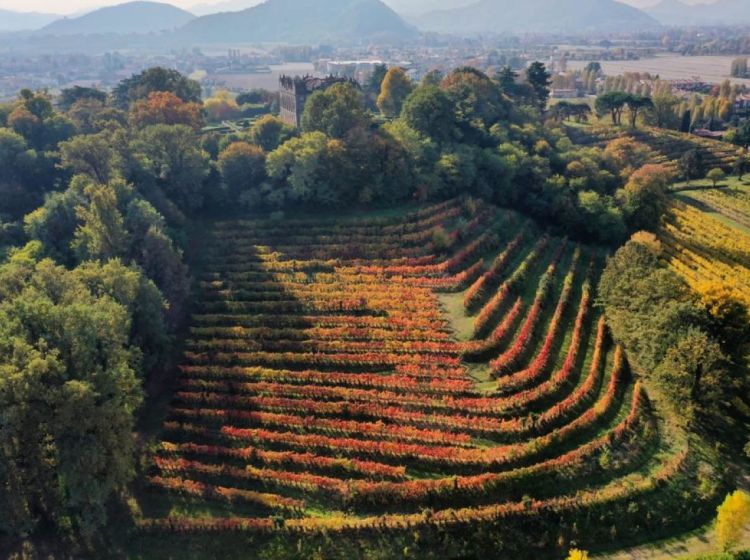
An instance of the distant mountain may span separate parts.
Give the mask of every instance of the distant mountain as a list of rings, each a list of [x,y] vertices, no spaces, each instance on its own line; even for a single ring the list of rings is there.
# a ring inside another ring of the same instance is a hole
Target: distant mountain
[[[696,25],[694,26],[724,24],[728,25],[737,24],[750,24],[750,0],[719,0],[714,3],[696,4],[690,5],[678,0],[662,0],[659,4],[647,9],[646,12],[663,24],[675,26]]]
[[[41,28],[62,17],[61,15],[32,12],[18,12],[4,9],[0,9],[0,31],[8,31],[35,30]]]
[[[406,16],[410,16],[421,15],[429,12],[441,10],[448,10],[468,6],[477,0],[383,0],[385,4],[401,15]]]
[[[50,35],[66,35],[115,34],[150,33],[179,28],[196,17],[191,13],[168,4],[143,1],[135,1],[98,9],[78,17],[60,19],[42,28],[39,33]]]
[[[216,3],[202,3],[194,5],[189,8],[190,12],[198,16],[213,14],[222,12],[241,11],[255,6],[263,2],[265,0],[227,0]]]
[[[344,40],[401,39],[416,36],[417,31],[379,0],[268,0],[262,4],[242,11],[213,14],[194,19],[176,33],[177,39],[194,43],[227,42],[322,42],[330,40]]]
[[[503,32],[604,32],[656,28],[660,23],[642,11],[629,5],[613,0],[479,0],[466,7],[448,10],[436,11],[411,19],[421,30],[460,34]]]

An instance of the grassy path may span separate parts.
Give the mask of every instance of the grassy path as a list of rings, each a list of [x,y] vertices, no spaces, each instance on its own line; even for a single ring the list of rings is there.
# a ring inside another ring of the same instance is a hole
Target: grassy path
[[[591,557],[602,560],[660,560],[675,559],[684,560],[699,554],[709,554],[718,552],[714,527],[710,524],[695,531],[669,539],[620,551],[614,553],[592,554]],[[739,548],[750,548],[750,525],[745,530],[744,538]]]

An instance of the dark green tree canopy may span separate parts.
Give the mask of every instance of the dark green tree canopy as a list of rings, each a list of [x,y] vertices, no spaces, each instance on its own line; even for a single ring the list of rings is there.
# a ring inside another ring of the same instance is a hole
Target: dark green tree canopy
[[[124,110],[134,101],[147,98],[151,92],[170,92],[186,102],[201,102],[201,91],[200,84],[184,76],[176,70],[158,67],[154,67],[125,79],[118,84],[113,91],[113,97],[116,105]]]
[[[343,138],[350,130],[369,126],[370,119],[365,110],[362,93],[352,83],[338,83],[322,91],[318,91],[309,97],[306,103],[302,119],[302,130],[306,132],[322,132],[333,138]]]

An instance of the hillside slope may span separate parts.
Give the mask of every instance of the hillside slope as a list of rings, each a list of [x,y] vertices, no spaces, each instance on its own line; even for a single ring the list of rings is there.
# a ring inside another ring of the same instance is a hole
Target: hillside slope
[[[750,23],[750,3],[745,0],[720,0],[712,4],[700,4],[690,5],[678,0],[664,0],[660,3],[645,11],[664,25],[690,25],[725,24],[741,24]]]
[[[601,32],[618,30],[654,28],[658,26],[658,22],[645,13],[631,6],[612,0],[528,0],[524,2],[518,2],[514,0],[480,0],[464,8],[431,12],[413,20],[421,30],[461,34],[501,32],[583,32],[588,31]]]
[[[262,4],[242,11],[213,14],[198,18],[190,22],[176,34],[181,39],[196,43],[211,42],[252,42],[257,41],[280,42],[284,41],[297,42],[337,39],[365,40],[379,37],[406,38],[416,35],[416,30],[411,27],[397,14],[379,0],[269,0]]]
[[[191,13],[168,4],[154,2],[136,1],[98,9],[79,17],[61,19],[46,26],[39,31],[40,34],[55,35],[80,35],[114,33],[116,34],[149,33],[175,29],[182,26],[195,17]]]
[[[34,12],[19,12],[10,10],[0,9],[0,31],[10,31],[31,30],[38,29],[60,18],[60,15]]]

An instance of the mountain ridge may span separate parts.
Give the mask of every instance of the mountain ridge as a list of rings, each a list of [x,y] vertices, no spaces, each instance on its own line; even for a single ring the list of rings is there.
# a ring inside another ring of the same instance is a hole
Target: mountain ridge
[[[746,0],[719,0],[713,3],[688,4],[679,0],[662,0],[661,2],[645,11],[664,25],[720,25],[743,24],[750,23],[750,3]]]
[[[76,17],[63,18],[55,21],[40,29],[37,33],[51,35],[84,35],[113,33],[120,34],[139,33],[143,34],[175,29],[181,27],[196,16],[169,3],[143,1],[139,0],[100,8]]]
[[[629,30],[659,27],[659,23],[653,17],[634,7],[614,0],[525,0],[521,2],[514,0],[479,0],[466,7],[432,12],[410,20],[422,30],[458,34],[486,33],[515,31],[538,32],[565,32]]]
[[[334,39],[367,40],[379,37],[401,39],[417,36],[417,30],[410,26],[394,11],[379,0],[268,0],[258,5],[241,11],[212,14],[193,19],[175,33],[177,40],[197,42],[316,42]]]
[[[0,31],[20,31],[35,30],[43,27],[64,16],[57,14],[38,12],[28,12],[4,9],[0,8]]]

